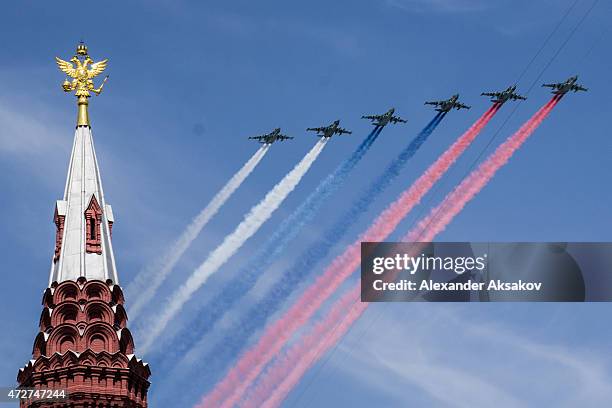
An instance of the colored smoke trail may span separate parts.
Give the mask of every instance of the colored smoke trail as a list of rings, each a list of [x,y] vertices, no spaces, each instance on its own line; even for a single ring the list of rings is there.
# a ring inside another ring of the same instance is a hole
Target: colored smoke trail
[[[292,267],[283,272],[281,277],[255,305],[251,307],[223,337],[222,348],[217,347],[202,360],[216,368],[215,361],[226,361],[240,352],[252,334],[260,330],[300,283],[313,271],[316,264],[327,256],[329,252],[355,222],[399,175],[406,164],[416,153],[444,118],[445,113],[438,113],[400,153],[385,170],[339,219],[322,237],[302,254]],[[249,263],[249,267],[239,274],[235,282],[231,282],[227,290],[223,290],[223,294],[235,292],[235,297],[240,296],[254,285],[259,277],[281,253],[285,245],[274,246],[274,239],[270,248],[264,248],[262,256],[258,257],[259,261]],[[209,308],[222,308],[222,313],[227,311],[229,301],[224,295],[222,299],[216,299],[203,308],[207,311],[207,317],[201,318],[202,322],[208,320]],[[191,360],[198,357],[190,353],[184,357]],[[253,275],[252,281],[247,284],[245,278]],[[279,236],[279,241],[284,242],[283,238]],[[199,350],[199,344],[193,348]],[[201,341],[206,341],[205,336]]]
[[[325,318],[315,326],[313,330],[281,356],[269,367],[254,389],[248,400],[248,405],[253,404],[265,407],[274,407],[279,405],[300,380],[306,371],[340,340],[352,325],[366,309],[369,303],[360,302],[360,282],[344,295],[333,305]],[[555,96],[528,120],[523,126],[496,149],[479,167],[474,170],[436,207],[413,228],[402,240],[408,242],[432,241],[494,176],[499,169],[505,165],[512,156],[538,127],[562,98]]]
[[[158,288],[173,269],[181,257],[211,219],[240,186],[264,157],[271,145],[265,144],[256,152],[213,198],[184,231],[163,257],[159,259],[153,264],[141,271],[126,289],[127,295],[133,302],[129,310],[131,319],[140,314],[143,308],[154,296]]]
[[[362,314],[370,303],[360,302],[360,285],[358,284],[336,301],[324,319],[315,325],[313,329],[285,353],[277,357],[273,363],[266,371],[246,397],[243,406],[269,408],[279,406],[308,370],[313,365],[331,348],[340,341],[353,324]]]
[[[400,174],[409,159],[413,157],[419,149],[440,123],[444,117],[446,113],[438,113],[430,122],[405,149],[403,149],[400,153],[377,179],[363,193],[348,210],[320,239],[304,252],[291,268],[283,273],[283,279],[270,291],[274,293],[274,297],[264,297],[265,302],[275,302],[274,310],[291,292],[291,288],[300,282],[305,275],[312,271],[318,261],[325,258],[336,243],[342,239],[348,230],[363,213],[367,212],[371,205]],[[253,309],[260,312],[259,316],[261,320],[261,310],[267,309],[262,305],[258,305]],[[250,321],[258,316],[253,315],[244,320]],[[272,299],[279,299],[278,302]]]
[[[261,322],[254,330],[249,330],[246,334],[250,334],[264,325],[267,319],[282,303],[292,292],[292,288],[296,287],[306,276],[312,272],[318,262],[326,257],[337,242],[341,240],[349,229],[362,214],[368,211],[371,205],[400,174],[409,159],[413,157],[419,149],[440,123],[444,117],[446,113],[438,113],[430,122],[392,162],[378,178],[373,182],[328,231],[310,247],[306,249],[292,267],[283,273],[282,278],[270,291],[272,295],[263,297],[263,301],[252,308],[253,313],[245,317],[240,325],[242,334],[246,333],[244,327],[248,327],[248,322]]]
[[[160,314],[151,319],[150,329],[142,337],[145,341],[141,348],[141,353],[145,353],[162,333],[169,322],[173,319],[183,306],[191,297],[207,280],[213,274],[254,234],[267,221],[288,195],[292,192],[325,147],[327,139],[321,139],[287,175],[266,195],[262,201],[252,208],[235,230],[229,235],[224,240],[176,291],[169,297]]]
[[[561,99],[561,96],[555,96],[537,112],[515,133],[496,149],[493,154],[458,185],[438,206],[431,210],[428,216],[421,220],[414,229],[407,234],[403,241],[431,241],[438,233],[443,231],[452,220],[464,207],[491,179],[501,167],[505,165],[514,153],[540,125]]]
[[[199,339],[212,329],[217,321],[223,317],[228,310],[250,290],[269,267],[283,252],[287,245],[298,235],[302,228],[314,219],[318,211],[331,196],[346,180],[348,176],[369,150],[381,132],[383,128],[374,128],[349,157],[324,179],[320,183],[316,188],[296,209],[292,214],[283,221],[258,252],[236,276],[224,285],[217,295],[199,309],[207,311],[197,317],[176,336],[179,340],[172,352],[174,356],[181,355]],[[188,358],[193,359],[193,355]]]
[[[361,236],[340,255],[329,266],[294,304],[289,310],[266,330],[256,344],[248,350],[230,370],[222,381],[218,383],[212,391],[203,398],[200,406],[219,406],[223,401],[225,406],[231,406],[239,401],[248,387],[255,379],[270,360],[279,352],[295,331],[308,321],[312,315],[320,306],[344,281],[360,264],[360,242],[365,241],[383,241],[441,177],[467,148],[500,108],[499,104],[494,104],[461,136],[394,202],[385,210]]]

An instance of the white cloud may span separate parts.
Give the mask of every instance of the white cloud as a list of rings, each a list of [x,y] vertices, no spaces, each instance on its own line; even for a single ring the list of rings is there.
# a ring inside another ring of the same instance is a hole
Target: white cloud
[[[14,109],[5,102],[0,101],[0,146],[0,152],[7,154],[30,156],[52,151],[55,149],[62,151],[67,151],[65,140],[68,138],[62,138],[56,130],[48,127],[38,120],[33,112],[29,111],[25,113]]]
[[[343,372],[370,389],[375,388],[380,395],[391,396],[401,405],[411,401],[411,394],[406,393],[407,388],[420,389],[418,396],[434,406],[466,407],[481,406],[514,407],[552,405],[557,407],[592,406],[603,406],[612,399],[612,379],[610,373],[610,359],[566,344],[562,338],[553,338],[544,342],[535,340],[525,333],[518,333],[493,321],[485,321],[461,314],[457,315],[454,306],[410,305],[411,311],[408,318],[405,313],[386,313],[384,319],[366,332],[366,336],[356,345],[350,337],[340,346],[340,352],[347,355],[334,359]],[[373,317],[366,313],[366,319]]]
[[[433,398],[446,406],[462,408],[481,407],[494,405],[500,408],[521,407],[525,404],[489,380],[479,376],[467,373],[463,370],[450,367],[443,363],[426,360],[420,363],[406,363],[388,356],[380,360],[383,365],[406,382],[416,385]]]
[[[49,111],[41,108],[35,103],[24,103],[21,99],[9,101],[0,97],[0,157],[5,162],[10,162],[12,177],[27,178],[32,178],[46,186],[57,186],[59,192],[63,187],[61,178],[65,171],[70,150],[72,146],[72,136],[68,127],[63,131],[54,123],[53,114]]]
[[[555,383],[570,391],[563,401],[557,401],[557,407],[571,407],[579,405],[596,406],[604,406],[606,401],[612,401],[612,378],[606,365],[610,362],[585,350],[570,348],[564,346],[558,342],[540,343],[502,328],[491,324],[480,326],[467,324],[466,328],[473,337],[482,338],[483,336],[497,343],[501,347],[506,346],[530,361],[535,363],[533,367],[534,371],[542,372],[549,389]],[[464,324],[454,318],[456,325]]]

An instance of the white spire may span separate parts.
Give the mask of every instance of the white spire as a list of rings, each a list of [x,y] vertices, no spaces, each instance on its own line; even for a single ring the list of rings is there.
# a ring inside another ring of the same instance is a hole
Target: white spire
[[[81,277],[91,280],[95,279],[105,281],[109,279],[118,284],[118,280],[111,240],[112,225],[114,221],[111,206],[106,204],[97,160],[93,143],[92,133],[89,126],[78,126],[76,129],[63,200],[57,201],[54,220],[57,226],[56,249],[52,262],[49,284],[70,280],[76,280]]]

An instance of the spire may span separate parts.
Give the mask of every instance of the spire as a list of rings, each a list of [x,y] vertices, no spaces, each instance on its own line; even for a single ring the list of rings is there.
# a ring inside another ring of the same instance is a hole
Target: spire
[[[99,94],[102,90],[104,83],[96,90],[92,78],[103,72],[107,64],[107,59],[94,63],[88,54],[87,46],[81,42],[77,47],[76,53],[69,62],[56,58],[58,66],[72,81],[64,80],[63,87],[65,92],[76,91],[78,110],[77,124],[63,199],[56,202],[54,221],[57,227],[56,244],[50,275],[49,285],[69,280],[75,281],[80,278],[118,282],[111,240],[112,225],[114,221],[111,206],[106,204],[87,110],[90,91]]]
[[[114,220],[111,206],[106,204],[91,129],[81,125],[76,130],[63,199],[56,202],[54,221],[57,227],[56,244],[49,281],[50,286],[55,282],[60,283],[67,280],[77,281],[81,276],[89,280],[111,280],[116,284],[118,281],[111,239],[112,227]]]

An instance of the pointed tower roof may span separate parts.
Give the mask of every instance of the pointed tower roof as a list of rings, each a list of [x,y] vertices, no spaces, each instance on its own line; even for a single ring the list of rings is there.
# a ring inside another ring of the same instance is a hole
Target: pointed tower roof
[[[58,66],[68,77],[62,85],[65,92],[74,92],[78,107],[77,124],[63,199],[56,202],[54,221],[57,225],[56,246],[50,273],[49,285],[69,280],[87,279],[118,282],[111,240],[112,225],[114,221],[111,206],[106,204],[89,120],[88,109],[90,91],[96,94],[101,94],[104,83],[96,90],[91,79],[105,71],[107,59],[95,63],[88,54],[87,47],[80,43],[75,54],[68,62],[56,57]]]
[[[75,281],[81,277],[105,281],[109,279],[118,284],[118,279],[111,239],[112,225],[114,221],[111,205],[106,204],[90,126],[78,126],[76,130],[63,199],[56,202],[55,221],[58,226],[58,236],[56,240],[56,250],[51,269],[49,285],[69,280]]]
[[[93,63],[84,44],[79,44],[75,56],[68,62],[57,58],[58,66],[74,81],[65,80],[62,86],[66,92],[75,91],[78,108],[77,123],[63,199],[56,202],[54,217],[57,230],[48,287],[43,294],[43,309],[39,322],[39,330],[32,349],[32,359],[18,371],[17,380],[20,387],[36,390],[61,389],[69,388],[65,402],[40,402],[36,398],[21,402],[20,408],[60,406],[89,407],[100,406],[117,407],[148,408],[147,396],[151,372],[148,364],[134,356],[135,348],[133,338],[127,326],[128,317],[124,307],[124,296],[118,281],[111,239],[113,220],[112,208],[106,203],[88,115],[89,91],[100,94],[102,87],[95,89],[92,78],[103,71],[107,60]]]

